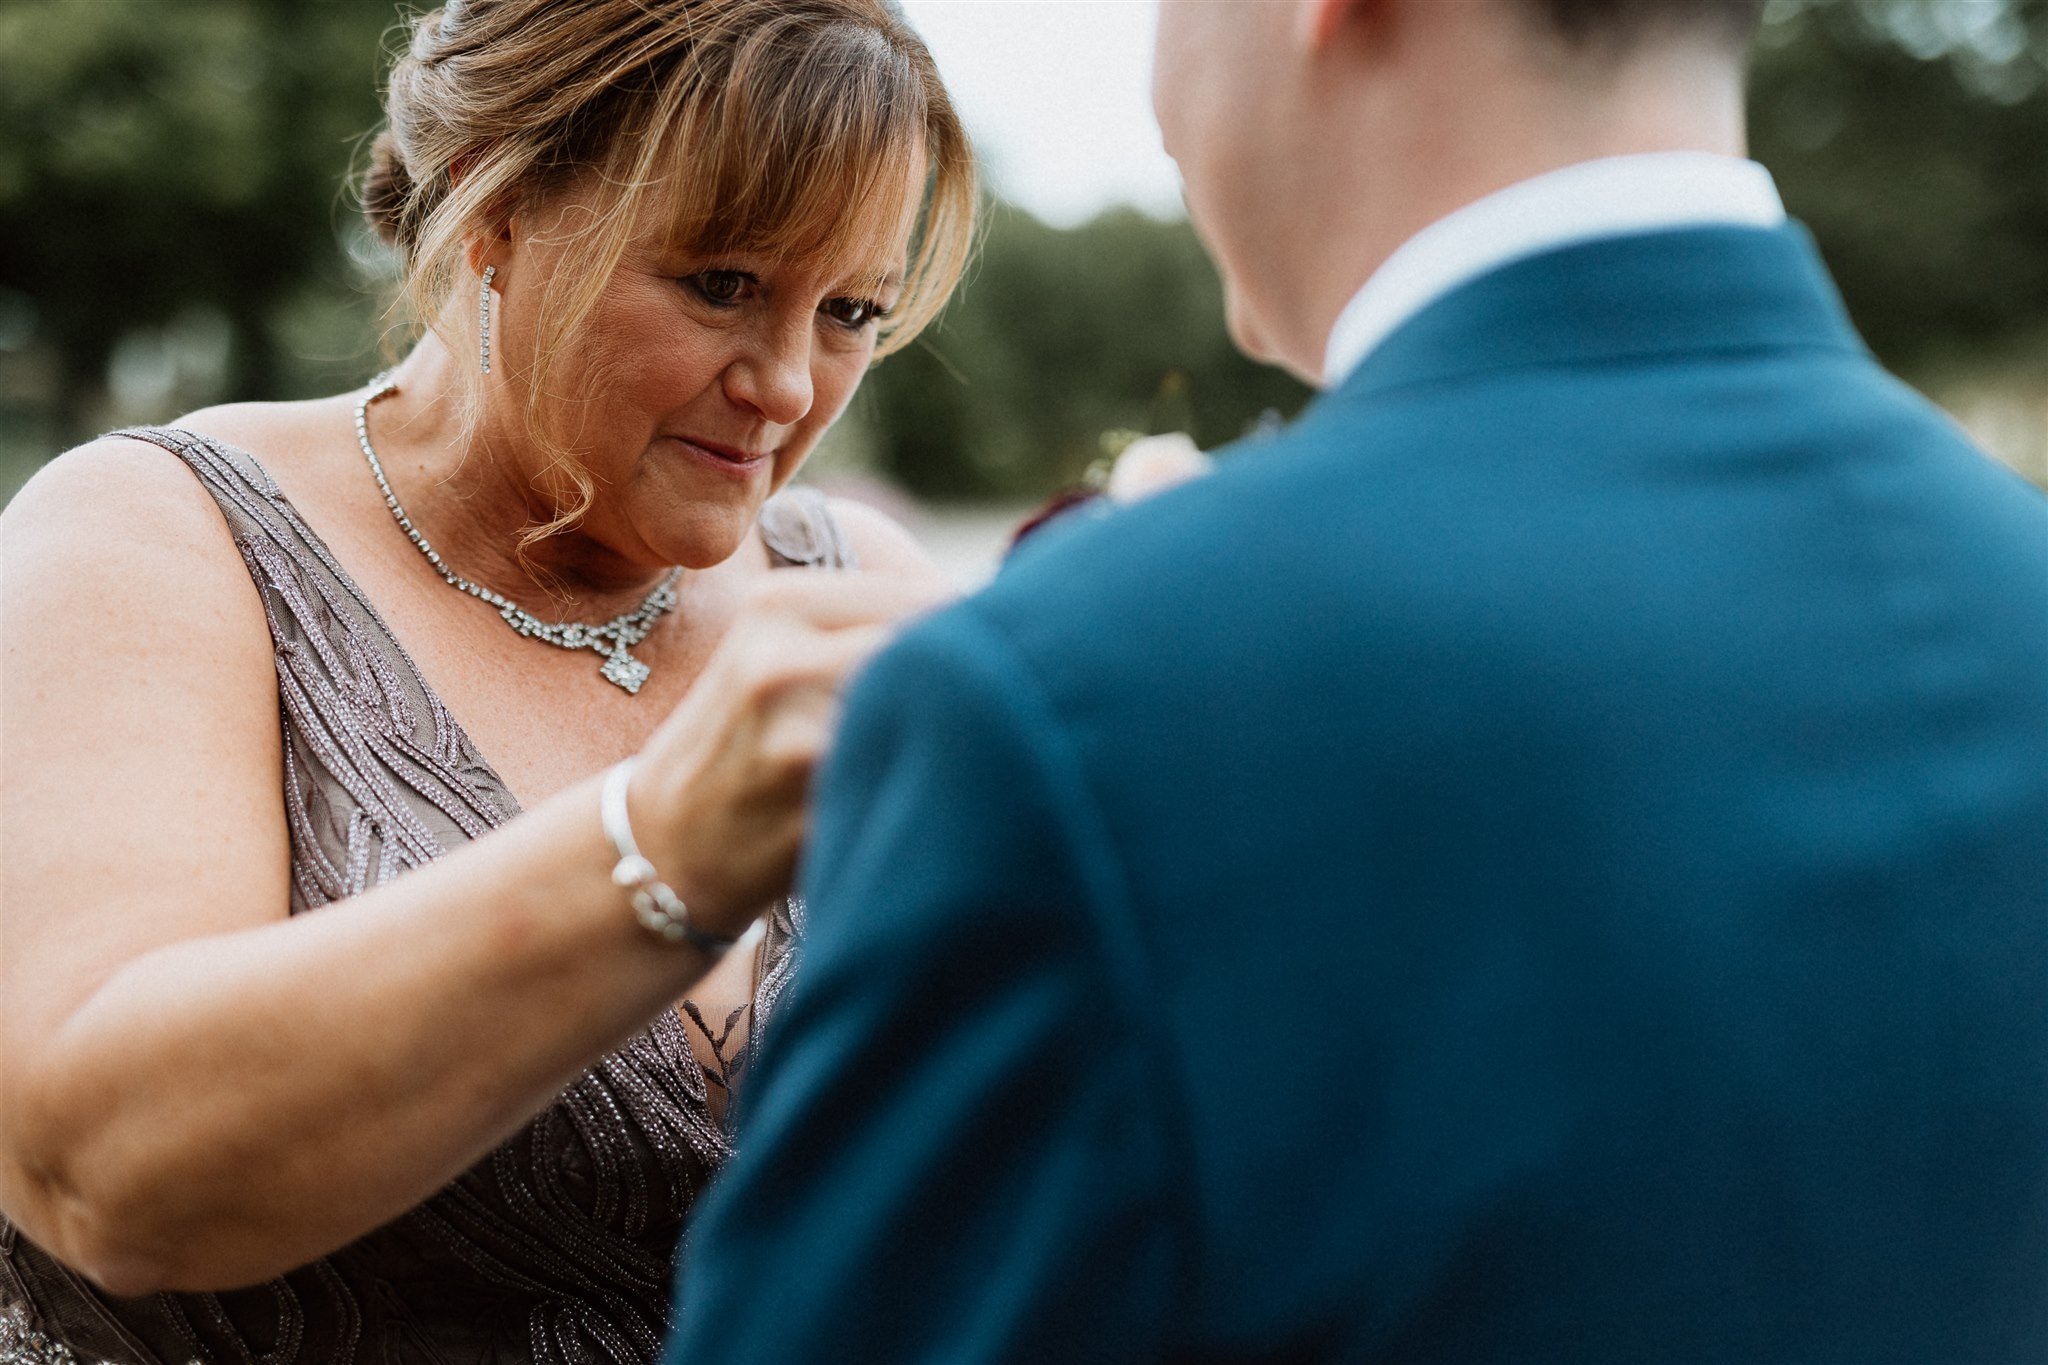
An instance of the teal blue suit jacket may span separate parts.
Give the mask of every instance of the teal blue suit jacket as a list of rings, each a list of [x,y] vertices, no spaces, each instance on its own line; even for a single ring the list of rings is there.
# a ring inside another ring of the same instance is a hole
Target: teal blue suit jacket
[[[765,1038],[732,1162],[687,1244],[674,1363],[1147,1361],[2038,1362],[2048,1358],[2048,503],[1875,365],[1855,338],[1802,230],[1683,230],[1589,243],[1505,266],[1429,306],[1291,428],[1194,487],[1053,535],[979,596],[918,626],[858,681],[823,788],[804,877],[814,919],[799,982]]]

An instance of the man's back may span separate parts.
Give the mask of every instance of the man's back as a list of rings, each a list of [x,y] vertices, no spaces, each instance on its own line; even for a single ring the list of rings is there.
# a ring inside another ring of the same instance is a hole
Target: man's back
[[[988,594],[923,626],[860,684],[825,794],[809,889],[823,911],[803,982],[763,1053],[762,1096],[733,1185],[715,1194],[689,1300],[718,1306],[684,1326],[718,1360],[856,1359],[2027,1360],[2048,1346],[2048,506],[1879,373],[1849,335],[1800,233],[1720,228],[1598,242],[1509,265],[1428,308],[1287,434],[1203,483],[1027,554]],[[764,1296],[742,1290],[778,1242],[805,1247],[808,1273]]]

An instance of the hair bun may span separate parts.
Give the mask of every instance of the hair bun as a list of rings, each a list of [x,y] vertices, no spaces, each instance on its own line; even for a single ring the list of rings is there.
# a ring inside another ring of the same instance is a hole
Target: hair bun
[[[371,147],[369,164],[361,186],[361,199],[364,215],[377,236],[388,245],[404,248],[405,224],[414,186],[396,137],[388,126],[379,132]]]

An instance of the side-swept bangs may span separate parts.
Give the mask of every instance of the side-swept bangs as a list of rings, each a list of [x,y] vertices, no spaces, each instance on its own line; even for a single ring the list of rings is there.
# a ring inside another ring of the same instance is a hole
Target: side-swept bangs
[[[700,259],[729,254],[765,256],[852,277],[872,289],[884,276],[903,271],[904,294],[884,327],[881,354],[905,345],[942,305],[965,259],[973,189],[957,174],[964,142],[955,128],[936,126],[932,100],[911,58],[870,27],[842,22],[809,32],[802,16],[788,15],[757,27],[731,49],[731,66],[672,122],[658,155],[667,163],[660,199],[671,247]],[[897,260],[902,226],[909,210],[919,210],[908,260]]]
[[[609,147],[590,149],[607,187],[584,234],[590,267],[559,309],[563,341],[574,335],[634,236],[652,226],[673,253],[707,260],[726,255],[762,256],[850,277],[869,289],[902,269],[902,293],[882,327],[878,358],[906,346],[942,309],[970,254],[976,195],[971,149],[921,44],[889,16],[890,31],[830,0],[784,0],[776,5],[700,6],[688,49],[668,73],[641,72],[621,82],[613,97],[638,113],[610,119],[593,109],[589,124],[612,133]],[[907,260],[897,260],[904,218],[917,208]]]

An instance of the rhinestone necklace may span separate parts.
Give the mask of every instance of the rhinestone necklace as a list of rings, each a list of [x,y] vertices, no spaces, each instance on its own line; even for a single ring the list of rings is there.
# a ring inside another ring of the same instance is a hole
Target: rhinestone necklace
[[[635,609],[601,624],[545,622],[494,591],[468,580],[450,569],[411,521],[393,491],[369,437],[367,422],[368,406],[398,389],[388,372],[374,379],[355,407],[355,423],[361,449],[398,525],[438,572],[452,586],[497,608],[498,614],[517,634],[570,650],[590,649],[605,657],[601,676],[629,694],[636,694],[650,673],[650,667],[628,652],[648,635],[656,621],[677,604],[676,586],[684,570],[675,567]]]

